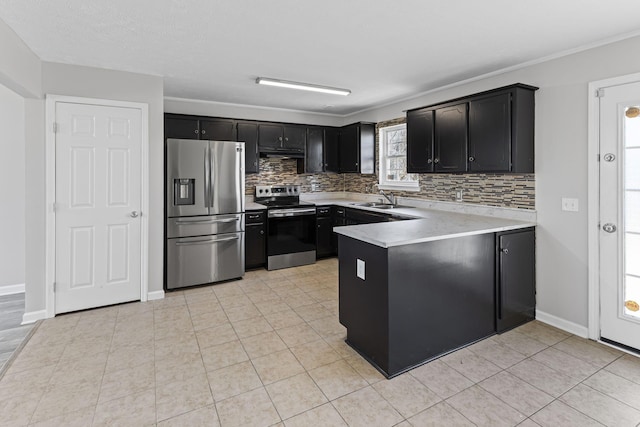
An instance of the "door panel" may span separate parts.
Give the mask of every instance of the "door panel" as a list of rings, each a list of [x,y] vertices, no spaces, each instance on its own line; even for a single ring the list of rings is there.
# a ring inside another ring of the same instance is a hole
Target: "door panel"
[[[640,350],[640,270],[638,260],[640,256],[640,210],[638,210],[638,198],[640,194],[640,119],[640,82],[607,88],[600,100],[600,249],[600,329],[601,338],[623,344]]]
[[[140,299],[141,279],[140,265],[141,255],[141,227],[139,215],[142,201],[141,182],[142,117],[139,109],[57,102],[55,111],[58,128],[56,135],[56,224],[55,313],[61,313]]]

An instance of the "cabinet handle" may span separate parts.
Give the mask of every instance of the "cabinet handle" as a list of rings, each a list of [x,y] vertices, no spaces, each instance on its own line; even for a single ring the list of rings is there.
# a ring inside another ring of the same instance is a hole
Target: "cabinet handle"
[[[475,157],[471,156],[470,156],[468,160],[470,161],[468,162],[472,162],[475,161]]]
[[[355,164],[356,168],[358,165],[357,161]]]
[[[264,235],[264,230],[260,230],[260,234],[263,235]]]
[[[194,134],[199,134],[199,132],[197,128],[194,132],[196,133]]]
[[[290,139],[287,137],[284,138],[285,142],[286,142]]]
[[[502,248],[502,251],[505,255],[509,253],[509,252],[508,248],[504,248],[503,250]]]
[[[428,165],[429,164],[433,163],[433,161],[430,157],[427,161]]]
[[[439,159],[437,157],[435,160],[434,158],[434,163],[437,163],[435,164],[439,163]]]
[[[207,132],[203,129],[201,132],[203,135]]]

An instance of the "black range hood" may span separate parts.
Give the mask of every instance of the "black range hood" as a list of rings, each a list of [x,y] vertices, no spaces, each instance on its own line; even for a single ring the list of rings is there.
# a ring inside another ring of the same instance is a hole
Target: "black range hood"
[[[302,159],[304,158],[304,150],[297,150],[284,148],[280,149],[262,148],[259,153],[260,157],[267,158]]]

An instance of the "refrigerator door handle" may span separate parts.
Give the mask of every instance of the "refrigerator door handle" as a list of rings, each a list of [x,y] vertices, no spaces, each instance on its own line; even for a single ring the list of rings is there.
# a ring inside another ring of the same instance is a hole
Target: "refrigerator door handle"
[[[204,163],[204,201],[205,207],[209,208],[211,206],[210,199],[210,178],[211,174],[209,152],[209,148],[208,144],[205,150]]]
[[[244,193],[244,164],[243,160],[244,156],[243,147],[241,146],[236,148],[236,156],[238,164],[237,171],[238,169],[238,175],[239,183],[238,187],[241,193]],[[244,204],[245,194],[239,194],[240,207],[240,211],[244,213]]]
[[[211,147],[211,141],[209,144],[209,154],[208,158],[210,163],[210,207],[214,207],[216,193],[215,192],[215,181],[214,177],[216,172],[214,168],[215,163],[214,162],[214,151]]]

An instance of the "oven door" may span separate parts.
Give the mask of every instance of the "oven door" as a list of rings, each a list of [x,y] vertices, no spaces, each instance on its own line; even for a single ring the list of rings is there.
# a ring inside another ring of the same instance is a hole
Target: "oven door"
[[[268,218],[267,229],[268,235],[267,242],[268,270],[307,264],[315,262],[316,248],[316,211],[314,206],[313,208],[294,208],[272,209],[268,210]]]

